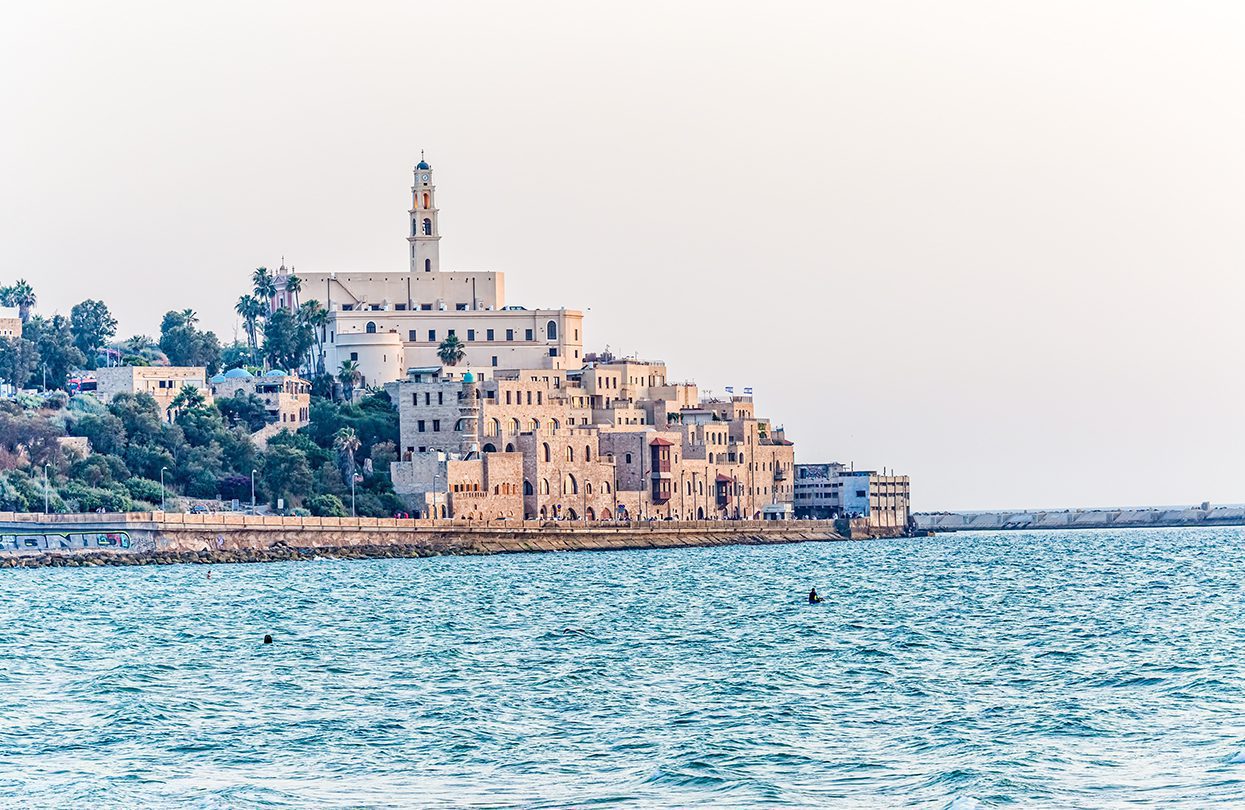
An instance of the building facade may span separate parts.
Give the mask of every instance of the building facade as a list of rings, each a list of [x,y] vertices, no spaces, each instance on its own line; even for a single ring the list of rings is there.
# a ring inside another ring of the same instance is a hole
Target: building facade
[[[580,311],[507,305],[503,273],[443,271],[439,251],[441,237],[433,169],[423,158],[415,167],[408,221],[408,269],[400,272],[298,273],[302,286],[296,297],[286,289],[290,272],[283,266],[276,277],[277,305],[293,306],[314,299],[328,312],[328,322],[322,329],[325,369],[334,373],[347,360],[357,364],[365,385],[378,385],[405,379],[408,368],[439,364],[438,351],[441,342],[452,335],[462,342],[466,354],[458,367],[474,370],[501,368],[578,369],[583,365],[583,316]]]
[[[105,403],[120,394],[132,394],[146,393],[151,395],[160,407],[166,420],[171,422],[175,414],[171,408],[173,401],[184,387],[197,388],[207,401],[211,401],[212,396],[206,381],[206,368],[200,367],[153,366],[122,366],[96,369],[96,396]]]
[[[22,337],[22,323],[18,309],[14,307],[0,307],[0,338],[17,339]]]
[[[781,429],[755,416],[751,397],[700,401],[694,383],[668,384],[664,363],[608,358],[577,370],[547,369],[502,370],[487,376],[454,368],[427,367],[411,369],[406,380],[385,386],[400,415],[400,460],[391,466],[395,489],[419,515],[481,519],[751,519],[788,514],[793,498],[794,448]]]
[[[910,516],[910,485],[908,477],[868,471],[855,471],[839,463],[795,465],[794,505],[796,517],[822,519],[844,517],[863,517],[871,528],[890,529],[907,529]]]
[[[270,425],[295,431],[310,423],[311,384],[295,374],[277,368],[257,377],[240,367],[212,377],[209,381],[210,392],[214,398],[221,399],[236,396],[254,395],[264,403]]]

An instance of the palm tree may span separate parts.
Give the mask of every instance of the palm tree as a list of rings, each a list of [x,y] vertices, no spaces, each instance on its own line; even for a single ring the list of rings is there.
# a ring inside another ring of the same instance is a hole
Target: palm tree
[[[328,321],[328,313],[318,301],[314,299],[298,307],[298,318],[299,322],[312,330],[314,355],[309,366],[316,373],[323,373],[323,349],[321,337],[321,331]]]
[[[19,279],[15,284],[0,290],[0,304],[7,306],[19,308],[19,318],[24,324],[28,321],[31,309],[37,302],[37,297],[31,285],[24,279]]]
[[[339,462],[342,467],[345,480],[349,482],[355,474],[355,454],[361,446],[361,442],[355,430],[350,427],[342,427],[334,435],[334,447],[339,456]]]
[[[299,308],[299,295],[301,291],[302,283],[300,277],[290,274],[286,280],[286,290],[292,297],[294,310]]]
[[[269,269],[261,266],[254,271],[252,279],[255,297],[261,301],[269,313],[271,313],[271,302],[276,293],[275,283]]]
[[[438,351],[438,356],[442,363],[449,366],[455,366],[465,358],[465,350],[462,343],[457,336],[452,334],[440,343]]]
[[[196,312],[192,309],[187,308],[181,311],[181,316],[185,325],[188,327],[193,327],[199,320]]]
[[[346,360],[341,363],[337,376],[345,389],[345,397],[348,401],[352,401],[353,397],[353,388],[363,379],[357,362],[352,360]]]
[[[263,304],[256,296],[244,295],[238,301],[235,307],[235,311],[243,319],[248,338],[248,345],[253,355],[257,348],[257,323],[263,312]]]

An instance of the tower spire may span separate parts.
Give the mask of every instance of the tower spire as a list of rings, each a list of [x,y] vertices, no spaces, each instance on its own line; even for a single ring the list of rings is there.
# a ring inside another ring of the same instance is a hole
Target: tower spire
[[[427,162],[421,148],[421,161],[415,166],[412,190],[412,204],[409,214],[410,228],[408,238],[411,273],[426,273],[439,272],[439,243],[438,210],[435,203],[435,186],[432,180],[432,168]]]

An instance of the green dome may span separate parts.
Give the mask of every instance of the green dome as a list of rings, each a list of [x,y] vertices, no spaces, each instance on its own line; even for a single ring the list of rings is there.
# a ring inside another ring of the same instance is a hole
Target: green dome
[[[464,374],[463,379],[464,383],[471,383],[475,382],[475,375],[470,371],[468,371]]]

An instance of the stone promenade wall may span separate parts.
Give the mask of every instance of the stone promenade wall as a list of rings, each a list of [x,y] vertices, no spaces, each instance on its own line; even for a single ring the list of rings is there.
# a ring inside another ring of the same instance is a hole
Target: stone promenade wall
[[[420,556],[555,551],[657,548],[842,540],[832,521],[712,521],[611,523],[508,521],[482,522],[361,518],[268,517],[231,514],[203,515],[152,513],[55,515],[0,513],[0,555],[7,557],[101,557],[120,564],[130,558],[154,558],[158,561],[224,562],[299,558],[307,556]]]

